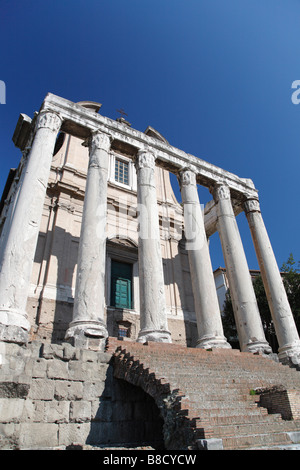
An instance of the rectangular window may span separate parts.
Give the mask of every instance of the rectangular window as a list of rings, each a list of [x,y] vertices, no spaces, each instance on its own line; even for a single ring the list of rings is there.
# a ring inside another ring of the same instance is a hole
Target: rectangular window
[[[125,337],[129,337],[129,330],[128,328],[120,327],[119,326],[118,333],[118,337],[121,338]]]
[[[119,308],[132,309],[132,265],[127,263],[117,262],[119,261],[112,260],[111,265],[111,300],[110,305]]]
[[[128,163],[116,158],[115,163],[115,181],[126,185],[129,185],[129,165]]]

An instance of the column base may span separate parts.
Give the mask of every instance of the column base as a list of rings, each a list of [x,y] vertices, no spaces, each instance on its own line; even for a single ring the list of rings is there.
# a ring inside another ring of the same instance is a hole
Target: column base
[[[74,346],[83,349],[102,350],[104,351],[106,340],[108,336],[108,333],[105,325],[99,322],[91,321],[83,322],[85,321],[79,321],[77,322],[72,322],[69,327],[67,331],[65,336],[65,340],[70,343]]]
[[[268,343],[264,341],[248,341],[250,342],[245,345],[241,348],[242,353],[243,352],[249,352],[255,354],[259,353],[267,355],[272,354],[272,350]]]
[[[296,341],[279,348],[278,353],[279,362],[280,362],[285,365],[289,365],[290,367],[294,367],[300,370],[300,341]]]
[[[171,337],[171,333],[169,331],[165,330],[153,330],[145,329],[140,331],[137,340],[137,342],[144,343],[148,341],[158,342],[171,343],[172,343]]]
[[[200,338],[198,339],[196,343],[196,348],[207,349],[217,349],[215,348],[231,349],[231,345],[227,342],[226,338],[222,336],[211,336],[207,335]]]
[[[0,340],[6,342],[11,342],[19,344],[27,344],[29,337],[30,324],[27,319],[27,313],[22,311],[8,309],[2,307],[0,310]]]

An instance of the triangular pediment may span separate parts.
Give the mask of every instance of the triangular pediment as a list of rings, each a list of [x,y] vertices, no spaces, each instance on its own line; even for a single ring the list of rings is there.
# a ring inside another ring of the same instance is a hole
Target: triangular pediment
[[[156,130],[153,127],[149,126],[148,126],[144,133],[149,136],[161,141],[167,144],[168,144],[168,141]]]

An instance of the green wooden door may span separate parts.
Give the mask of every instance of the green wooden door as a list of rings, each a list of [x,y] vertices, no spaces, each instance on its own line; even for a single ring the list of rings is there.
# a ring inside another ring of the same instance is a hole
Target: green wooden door
[[[112,259],[111,270],[111,305],[119,308],[123,308],[132,309],[132,265],[127,263],[123,263],[113,260]]]

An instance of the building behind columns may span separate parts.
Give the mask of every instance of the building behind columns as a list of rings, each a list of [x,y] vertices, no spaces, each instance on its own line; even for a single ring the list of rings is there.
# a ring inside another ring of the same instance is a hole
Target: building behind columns
[[[72,317],[76,282],[78,251],[89,156],[87,147],[82,145],[84,139],[59,131],[53,154],[32,270],[27,305],[27,310],[30,326],[30,338],[57,343],[62,343]],[[109,155],[109,166],[107,186],[107,228],[105,287],[105,316],[109,336],[137,338],[140,326],[140,316],[138,248],[137,187],[137,178],[130,145],[114,142]],[[171,186],[169,171],[156,166],[155,173],[159,217],[160,237],[165,287],[165,296],[169,328],[174,342],[190,345],[196,345],[197,331],[188,259],[183,236],[183,208],[176,198]],[[24,170],[24,156],[18,169],[10,171],[1,202],[1,230],[5,225],[10,208],[16,200],[19,182]],[[149,126],[144,134],[162,142],[167,143],[161,134]],[[81,105],[97,113],[100,107],[97,103],[84,102]],[[121,127],[130,126],[128,122],[121,118],[118,122]]]
[[[300,342],[261,212],[257,190],[251,179],[242,178],[173,147],[159,132],[150,126],[143,132],[136,130],[122,117],[114,121],[101,115],[99,103],[87,102],[74,103],[49,93],[33,118],[21,114],[12,140],[22,153],[19,168],[10,171],[1,202],[0,340],[23,344],[34,339],[56,343],[72,339],[80,346],[89,347],[95,339],[104,339],[108,336],[125,337],[142,342],[147,341],[171,342],[199,348],[230,348],[222,330],[222,320],[210,258],[208,240],[217,230],[220,235],[241,350],[269,355],[272,351],[265,338],[245,255],[235,218],[243,210],[247,217],[272,314],[279,345],[279,358],[284,362],[299,362]],[[197,190],[199,184],[208,188],[213,196],[202,213]],[[177,201],[170,182],[170,172],[178,177],[183,203]]]

